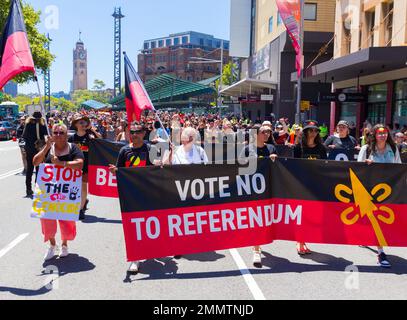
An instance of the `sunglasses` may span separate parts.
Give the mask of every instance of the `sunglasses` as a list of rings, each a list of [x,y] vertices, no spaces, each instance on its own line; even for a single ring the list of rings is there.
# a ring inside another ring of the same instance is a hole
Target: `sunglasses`
[[[85,121],[79,121],[78,124],[81,125],[86,125],[89,123]]]
[[[57,136],[64,136],[66,133],[62,131],[57,131],[52,133],[54,134],[52,135]]]
[[[144,131],[142,130],[130,130],[130,134],[134,135],[137,134],[144,133]]]

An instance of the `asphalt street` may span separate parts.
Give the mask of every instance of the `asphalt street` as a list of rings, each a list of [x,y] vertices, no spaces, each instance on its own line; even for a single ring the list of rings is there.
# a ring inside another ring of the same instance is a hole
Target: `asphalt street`
[[[140,274],[129,276],[125,273],[128,267],[125,256],[125,246],[118,200],[101,198],[91,196],[86,221],[78,223],[78,234],[76,240],[70,243],[70,256],[64,259],[55,259],[44,264],[43,259],[47,247],[42,238],[40,222],[30,217],[31,200],[25,198],[24,176],[17,175],[22,166],[20,154],[16,142],[0,142],[0,233],[0,299],[66,299],[70,300],[91,299],[133,299],[137,300],[164,299],[187,300],[194,299],[227,300],[265,299],[269,300],[292,299],[407,299],[407,248],[390,248],[386,250],[393,267],[387,270],[378,267],[374,248],[309,244],[314,253],[303,258],[297,255],[294,242],[278,241],[263,247],[263,269],[257,269],[252,266],[252,253],[250,248],[244,248],[184,256],[180,261],[170,257],[142,262]]]

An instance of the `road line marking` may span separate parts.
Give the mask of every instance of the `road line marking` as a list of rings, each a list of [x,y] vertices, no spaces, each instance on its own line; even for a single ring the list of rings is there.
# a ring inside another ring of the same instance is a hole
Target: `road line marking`
[[[20,169],[16,169],[0,175],[0,180],[2,180],[9,177],[21,172],[24,168],[18,168]]]
[[[229,249],[230,252],[243,277],[251,292],[255,300],[266,300],[265,296],[264,295],[258,286],[252,275],[248,269],[240,254],[238,253],[237,249]]]
[[[0,148],[0,152],[9,151],[11,151],[19,149],[18,145],[17,147],[4,148]]]
[[[22,234],[19,236],[4,248],[0,250],[0,258],[1,258],[8,252],[12,249],[19,243],[26,238],[29,234],[30,233],[24,233],[26,234]]]

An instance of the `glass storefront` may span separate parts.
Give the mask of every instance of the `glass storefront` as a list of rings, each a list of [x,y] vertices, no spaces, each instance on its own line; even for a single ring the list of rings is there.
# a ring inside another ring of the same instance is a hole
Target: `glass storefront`
[[[379,84],[368,86],[368,96],[367,115],[366,117],[369,122],[374,125],[379,123],[386,124],[386,115],[387,93],[387,83]]]
[[[407,124],[407,79],[403,79],[405,80],[400,80],[395,82],[394,91],[394,96],[393,117],[393,124],[399,124],[401,128],[402,127]]]
[[[340,120],[345,120],[350,124],[355,124],[356,126],[357,118],[357,111],[358,103],[345,102],[341,104]],[[341,90],[345,93],[356,93],[358,92],[356,87],[351,87],[353,88],[347,88],[343,90]]]

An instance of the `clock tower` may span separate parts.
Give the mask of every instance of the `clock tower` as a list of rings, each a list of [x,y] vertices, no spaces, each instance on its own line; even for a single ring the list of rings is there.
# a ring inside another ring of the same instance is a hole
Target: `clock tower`
[[[79,90],[88,90],[87,73],[87,52],[82,41],[80,37],[73,52],[73,84],[72,91]]]

